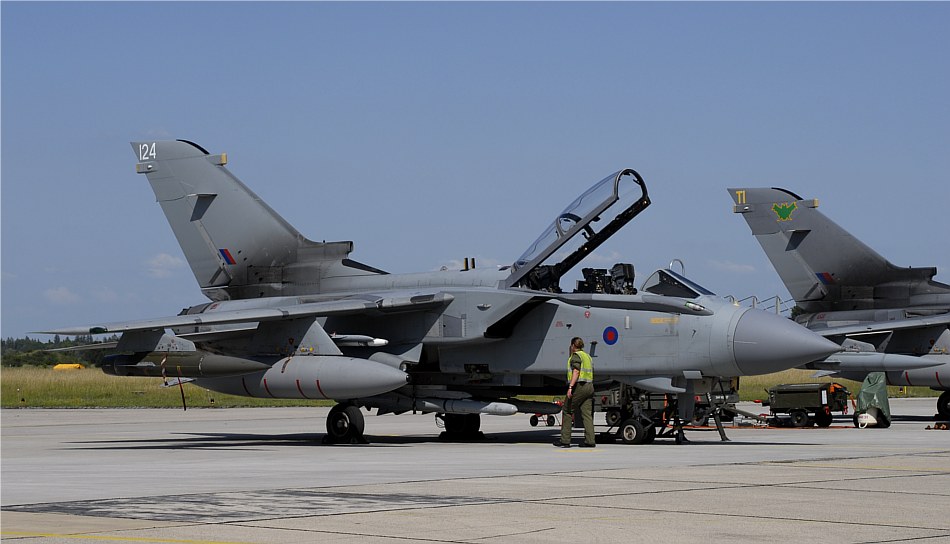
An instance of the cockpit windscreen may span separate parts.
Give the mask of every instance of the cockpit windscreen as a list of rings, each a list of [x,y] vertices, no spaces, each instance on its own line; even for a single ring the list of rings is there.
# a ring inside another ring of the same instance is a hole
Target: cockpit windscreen
[[[683,298],[696,298],[703,295],[714,296],[712,292],[671,270],[665,269],[654,272],[643,284],[641,291],[664,296],[671,296]]]
[[[543,251],[555,244],[558,239],[564,236],[579,222],[593,212],[599,212],[617,200],[615,193],[615,184],[616,174],[612,174],[589,188],[562,211],[548,227],[543,230],[541,234],[516,261],[514,265],[516,269],[533,260]]]
[[[650,204],[645,183],[638,173],[631,169],[624,169],[602,179],[576,198],[559,214],[555,216],[541,234],[513,264],[511,274],[506,281],[506,285],[559,292],[559,279]]]

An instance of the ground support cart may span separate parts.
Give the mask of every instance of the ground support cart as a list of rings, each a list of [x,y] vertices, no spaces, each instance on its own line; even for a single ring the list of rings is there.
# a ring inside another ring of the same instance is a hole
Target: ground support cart
[[[768,389],[769,399],[762,404],[769,407],[771,415],[770,423],[779,426],[806,427],[814,424],[820,427],[829,427],[833,420],[832,412],[841,412],[847,415],[850,392],[843,386],[837,383],[803,383],[799,384],[782,384]]]

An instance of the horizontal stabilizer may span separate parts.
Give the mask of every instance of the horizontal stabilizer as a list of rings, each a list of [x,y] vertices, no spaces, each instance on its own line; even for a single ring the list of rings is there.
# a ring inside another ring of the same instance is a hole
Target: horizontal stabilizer
[[[871,333],[881,333],[902,330],[917,329],[942,325],[950,326],[950,313],[931,316],[923,316],[891,321],[874,322],[852,325],[822,328],[811,328],[812,331],[827,338],[864,335]]]
[[[334,275],[376,275],[384,272],[349,260],[348,256],[354,247],[351,241],[317,242],[307,239],[226,168],[227,154],[213,155],[197,144],[184,140],[150,141],[131,142],[137,159],[136,172],[145,175],[198,283],[206,295],[213,300],[233,300],[273,296],[296,295],[317,292],[322,279]]]
[[[741,214],[795,301],[806,313],[827,311],[901,307],[910,305],[909,295],[933,295],[950,292],[950,287],[932,281],[937,269],[932,267],[917,268],[896,266],[819,211],[817,199],[803,199],[791,191],[778,188],[730,188],[735,213]]]

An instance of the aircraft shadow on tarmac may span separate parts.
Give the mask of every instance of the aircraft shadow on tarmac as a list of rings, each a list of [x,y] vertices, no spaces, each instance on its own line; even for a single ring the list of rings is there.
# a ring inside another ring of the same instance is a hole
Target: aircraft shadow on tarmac
[[[943,420],[938,415],[928,416],[904,415],[900,415],[892,414],[892,422],[930,422]]]
[[[506,432],[491,432],[478,439],[464,440],[443,439],[439,434],[429,435],[366,435],[367,444],[323,444],[324,433],[306,433],[278,435],[238,433],[177,433],[168,437],[145,439],[115,440],[96,440],[73,442],[69,449],[115,450],[164,449],[196,449],[261,448],[297,446],[309,447],[324,446],[355,446],[362,447],[385,446],[399,446],[430,443],[550,443],[559,432],[559,428]]]
[[[67,449],[92,450],[171,450],[234,449],[238,448],[242,450],[269,449],[276,447],[395,447],[434,443],[453,444],[549,444],[559,436],[559,427],[490,433],[474,439],[457,439],[443,435],[366,435],[367,444],[327,444],[323,442],[324,433],[306,433],[277,435],[238,433],[177,433],[167,437],[144,439],[116,440],[98,440],[71,442]],[[746,445],[815,445],[809,442],[784,442],[780,444],[766,440],[749,440],[721,442],[710,437],[697,440],[697,431],[708,431],[712,429],[687,431],[689,444],[705,447],[715,445],[729,446]],[[630,447],[655,447],[667,445],[672,446],[676,445],[672,439],[659,439],[653,444]],[[620,441],[601,440],[598,436],[598,444],[624,446]],[[579,440],[575,437],[575,445]]]

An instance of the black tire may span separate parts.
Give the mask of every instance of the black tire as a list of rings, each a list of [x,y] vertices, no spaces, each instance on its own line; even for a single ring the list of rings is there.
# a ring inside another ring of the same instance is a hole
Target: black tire
[[[620,426],[618,432],[618,436],[625,444],[642,444],[646,441],[647,432],[641,422],[636,419],[631,418],[624,421]]]
[[[614,426],[620,423],[622,416],[620,410],[608,410],[605,417],[607,425],[610,426]]]
[[[551,427],[555,425],[556,424],[556,420],[554,415],[548,415],[546,419],[546,422],[547,426]]]
[[[477,435],[480,427],[480,416],[477,414],[445,414],[443,418],[445,426],[445,431],[450,434],[465,436]]]
[[[532,415],[530,418],[529,422],[532,427],[536,427],[539,423],[539,419],[537,415]]]
[[[643,442],[645,444],[650,444],[654,442],[657,435],[657,431],[656,426],[652,424],[645,428],[646,435]]]
[[[820,427],[827,428],[832,424],[833,420],[833,416],[829,413],[827,413],[822,410],[817,412],[814,417],[815,424]]]
[[[327,432],[330,438],[335,441],[344,441],[361,438],[363,434],[365,426],[365,422],[359,407],[352,405],[336,404],[330,411],[327,418]]]
[[[946,419],[950,419],[950,391],[944,391],[940,396],[937,401],[937,413],[941,418]]]
[[[449,413],[444,415],[443,418],[445,432],[451,434],[459,434],[463,433],[465,423],[463,418],[464,414],[453,414]]]
[[[853,415],[853,423],[855,428],[859,428],[859,423],[858,419],[860,414],[864,412],[855,412]]]
[[[465,419],[464,432],[469,435],[475,435],[479,432],[480,428],[480,414],[465,414],[464,417]]]
[[[789,413],[791,422],[794,427],[805,427],[809,422],[808,414],[803,410],[794,410]]]
[[[703,407],[696,407],[693,417],[691,419],[690,424],[694,426],[704,426],[708,425],[710,416],[710,409]]]

